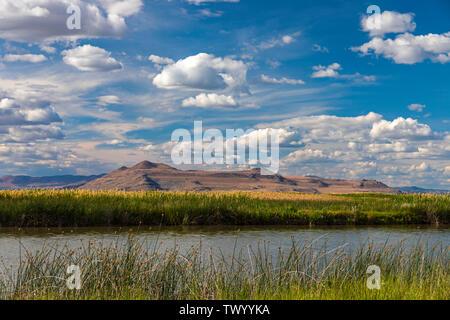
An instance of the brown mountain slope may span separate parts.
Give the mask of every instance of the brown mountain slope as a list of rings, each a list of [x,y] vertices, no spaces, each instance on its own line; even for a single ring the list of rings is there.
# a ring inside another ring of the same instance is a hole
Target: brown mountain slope
[[[289,177],[283,177],[279,175],[266,176],[262,175],[260,169],[254,169],[246,171],[232,172],[197,171],[193,170],[187,171],[178,170],[167,165],[145,161],[131,168],[123,167],[100,178],[85,184],[79,189],[92,190],[114,190],[137,191],[162,190],[179,191],[271,191],[275,192],[290,191],[309,193],[344,193],[367,192],[387,193],[394,194],[399,192],[377,181],[366,180],[358,181],[336,180],[317,178],[309,178],[293,176]]]
[[[292,176],[285,177],[294,181],[299,185],[303,186],[306,188],[312,188],[316,189],[320,193],[328,194],[335,193],[341,194],[352,193],[376,193],[397,194],[401,194],[399,191],[389,187],[383,183],[378,181],[372,180],[350,180],[332,179],[316,178]]]

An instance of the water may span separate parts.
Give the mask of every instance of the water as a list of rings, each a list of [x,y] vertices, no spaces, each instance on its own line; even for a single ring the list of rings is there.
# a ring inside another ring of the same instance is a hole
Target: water
[[[321,249],[325,243],[328,249],[336,248],[344,245],[349,250],[357,248],[369,240],[381,245],[387,242],[393,244],[403,240],[406,247],[415,245],[422,241],[427,242],[432,245],[441,242],[447,247],[450,243],[450,226],[433,227],[429,226],[392,226],[370,227],[366,226],[350,227],[279,227],[266,227],[210,226],[206,227],[168,227],[160,228],[156,227],[124,228],[94,228],[62,229],[29,229],[21,230],[9,228],[0,228],[0,262],[5,267],[14,268],[24,253],[25,249],[31,251],[41,250],[44,246],[61,247],[65,245],[75,249],[82,245],[86,246],[88,241],[98,241],[106,245],[116,242],[126,242],[129,232],[133,232],[138,240],[146,241],[153,250],[155,243],[159,250],[170,249],[178,245],[181,251],[187,251],[193,246],[197,248],[201,242],[204,251],[211,249],[216,253],[221,252],[226,255],[232,255],[233,251],[245,248],[250,244],[255,246],[264,239],[267,243],[270,251],[276,256],[279,248],[290,248],[293,238],[298,242],[316,240],[313,245]]]

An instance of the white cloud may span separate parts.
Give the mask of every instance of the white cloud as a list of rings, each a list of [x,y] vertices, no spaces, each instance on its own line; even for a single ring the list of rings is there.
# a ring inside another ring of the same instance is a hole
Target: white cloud
[[[92,71],[103,72],[121,70],[123,67],[123,65],[111,56],[111,53],[101,48],[89,45],[85,45],[72,49],[68,50],[64,50],[61,54],[63,55],[63,61],[67,64],[72,66],[82,71]]]
[[[0,19],[5,19],[13,15],[25,16],[32,17],[41,17],[46,18],[51,14],[47,8],[39,6],[39,1],[20,1],[2,0],[0,3]]]
[[[61,118],[49,104],[45,102],[20,104],[18,101],[8,98],[0,99],[0,142],[25,142],[49,139],[60,139],[64,136],[60,128],[53,125],[55,123],[62,122]]]
[[[437,132],[433,132],[430,127],[415,120],[411,119],[398,118],[391,121],[384,120],[380,114],[370,113],[369,114],[355,117],[342,117],[327,115],[299,117],[276,122],[259,124],[255,128],[283,128],[291,133],[281,145],[282,150],[290,152],[281,160],[282,166],[281,174],[314,175],[333,178],[377,179],[394,186],[407,185],[411,183],[427,185],[445,185],[447,182],[444,174],[450,154],[449,137]]]
[[[8,54],[4,56],[3,60],[7,62],[21,62],[38,63],[42,62],[47,61],[47,57],[41,54]]]
[[[295,42],[297,37],[302,33],[298,32],[295,33],[281,36],[280,38],[276,38],[266,41],[262,42],[256,47],[261,50],[265,50],[273,48],[278,46],[281,47],[291,44]]]
[[[158,56],[151,54],[148,59],[152,62],[159,65],[166,65],[176,63],[171,58],[167,58]]]
[[[336,70],[342,70],[341,64],[337,63],[333,63],[332,65],[326,66],[319,65],[312,68],[316,71],[310,76],[313,78],[336,78],[353,81],[355,83],[367,83],[376,81],[376,76],[370,75],[364,75],[357,72],[353,74],[341,74]]]
[[[391,143],[374,143],[370,144],[367,146],[367,150],[372,153],[378,153],[399,152],[417,152],[418,150],[417,146],[415,145],[400,141],[395,141]]]
[[[8,40],[26,42],[47,42],[67,40],[73,41],[79,39],[106,37],[119,37],[125,34],[128,28],[124,19],[139,12],[143,4],[141,0],[102,0],[98,1],[86,0],[79,0],[75,1],[69,0],[0,0],[0,38]],[[81,9],[82,28],[79,30],[69,30],[66,26],[66,21],[68,17],[66,10],[71,4],[77,4]]]
[[[276,84],[283,84],[298,85],[305,84],[305,82],[301,80],[291,79],[284,77],[280,79],[272,78],[268,76],[264,75],[261,76],[261,81],[265,83]]]
[[[223,15],[223,11],[212,11],[209,9],[201,9],[203,10],[199,10],[199,12],[202,16],[209,17],[221,17]]]
[[[239,105],[232,96],[220,95],[214,93],[208,94],[202,93],[200,95],[183,100],[182,105],[184,107],[191,107],[212,108],[235,108]]]
[[[17,163],[17,162],[31,164],[35,164],[41,160],[48,159],[57,159],[57,154],[53,148],[47,146],[43,146],[42,144],[37,145],[31,144],[25,145],[12,142],[8,142],[7,144],[0,144],[0,159],[6,159],[10,157],[14,156],[14,162]]]
[[[412,13],[403,14],[392,11],[385,11],[380,14],[375,14],[368,16],[363,16],[361,21],[361,25],[364,31],[369,32],[371,37],[378,36],[382,36],[388,33],[396,33],[411,32],[415,30],[416,24],[413,22],[414,16]]]
[[[327,47],[321,46],[317,44],[314,44],[313,47],[313,51],[318,52],[329,53],[329,51]]]
[[[392,59],[399,64],[414,64],[429,59],[434,62],[446,63],[450,61],[450,32],[440,35],[436,34],[432,34],[416,36],[408,33],[402,34],[398,36],[393,40],[389,39],[384,40],[380,38],[375,38],[359,47],[353,48],[351,49],[355,51],[360,51],[364,56],[373,52],[377,55],[382,55],[386,58]]]
[[[61,139],[65,137],[60,127],[52,126],[34,126],[32,127],[15,127],[9,128],[8,140],[11,140],[17,142],[27,142],[39,140],[56,139]]]
[[[409,169],[410,172],[425,172],[430,170],[431,169],[429,165],[425,162],[420,163],[422,164],[415,165],[411,165],[411,167]]]
[[[54,109],[45,102],[31,104],[23,106],[13,99],[5,98],[0,100],[0,126],[32,125],[33,124],[49,124],[55,122],[61,122],[59,115],[54,110]]]
[[[419,123],[418,121],[410,118],[405,119],[401,117],[391,121],[382,120],[374,124],[370,132],[371,137],[375,138],[406,139],[422,139],[426,138],[433,139],[433,133],[431,129],[428,125]]]
[[[368,83],[373,82],[377,80],[376,76],[372,75],[365,75],[361,74],[358,72],[354,73],[356,74],[346,74],[338,75],[337,77],[341,79],[353,80],[354,82],[359,83],[363,82]]]
[[[315,66],[314,65],[313,70],[317,70],[312,74],[312,78],[319,78],[334,77],[334,78],[339,76],[339,73],[335,70],[340,70],[342,69],[339,63],[334,63],[326,67],[321,65]]]
[[[53,47],[48,45],[43,44],[45,45],[41,45],[40,48],[43,51],[49,54],[53,54],[56,53],[57,49]]]
[[[239,0],[186,0],[188,3],[196,5],[200,5],[205,3],[222,2],[237,3],[241,1]]]
[[[106,11],[109,15],[123,17],[128,17],[139,13],[143,5],[142,0],[100,0],[101,5]]]
[[[247,70],[247,66],[244,62],[227,57],[223,58],[204,53],[199,54],[182,59],[173,64],[164,67],[161,73],[154,77],[153,84],[159,88],[168,89],[177,89],[181,88],[188,89],[213,90],[229,88],[234,88],[243,91],[247,90],[246,80]]]
[[[328,160],[329,158],[322,150],[307,149],[303,150],[298,150],[294,152],[291,153],[282,160],[286,164],[304,162],[308,162],[312,161],[316,162],[319,161]]]
[[[87,78],[86,74],[78,72],[71,72],[65,68],[58,68],[60,71],[46,67],[45,69],[31,70],[23,74],[9,73],[4,72],[0,78],[0,87],[3,93],[0,93],[0,98],[3,96],[15,99],[21,103],[24,101],[29,104],[41,101],[51,101],[52,105],[61,117],[89,117],[110,120],[118,116],[117,112],[109,111],[92,105],[92,99],[86,98],[98,88],[117,81],[117,79],[106,73],[91,73]]]
[[[408,106],[408,109],[412,111],[422,112],[426,107],[426,105],[418,104],[412,104]]]
[[[121,103],[120,98],[114,95],[108,95],[106,96],[102,96],[98,97],[98,104],[104,106],[110,105],[113,104],[119,104]]]
[[[290,44],[296,41],[295,36],[287,35],[286,35],[281,38],[283,39],[281,39],[283,44]]]
[[[366,115],[355,117],[341,117],[329,115],[309,116],[299,117],[268,124],[260,124],[255,127],[260,128],[267,127],[269,126],[275,128],[288,128],[295,129],[299,134],[293,138],[301,136],[302,141],[308,143],[315,141],[334,141],[338,140],[347,141],[365,141],[370,138],[369,132],[375,122],[381,121],[382,115],[371,112]]]

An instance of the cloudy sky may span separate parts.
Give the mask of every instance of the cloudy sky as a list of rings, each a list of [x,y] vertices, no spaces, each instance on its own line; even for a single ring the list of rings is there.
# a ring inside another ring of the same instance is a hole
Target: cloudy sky
[[[222,0],[0,0],[0,175],[15,174],[41,175],[102,173],[147,159],[170,164],[171,134],[177,128],[192,129],[194,120],[202,120],[204,128],[282,129],[281,173],[352,179],[368,178],[380,180],[392,186],[413,185],[450,189],[450,2],[446,0],[412,1],[300,0],[296,1]],[[67,28],[68,9],[71,4],[79,6],[81,14],[81,29]],[[374,3],[382,10],[377,20],[366,9]]]

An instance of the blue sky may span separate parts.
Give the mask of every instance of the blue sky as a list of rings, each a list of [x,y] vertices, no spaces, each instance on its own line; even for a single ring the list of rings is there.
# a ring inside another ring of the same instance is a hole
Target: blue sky
[[[178,128],[192,129],[194,120],[202,120],[205,128],[279,128],[283,130],[281,173],[353,179],[369,178],[381,180],[393,186],[410,185],[450,189],[450,2],[445,0],[415,1],[266,1],[236,0],[221,1],[187,0],[128,1],[112,0],[73,1],[49,0],[0,0],[0,175],[13,174],[47,175],[101,173],[146,159],[170,164],[171,132]],[[67,8],[71,3],[81,8],[81,30],[69,30],[66,26]],[[366,12],[370,4],[380,7],[379,20]]]

